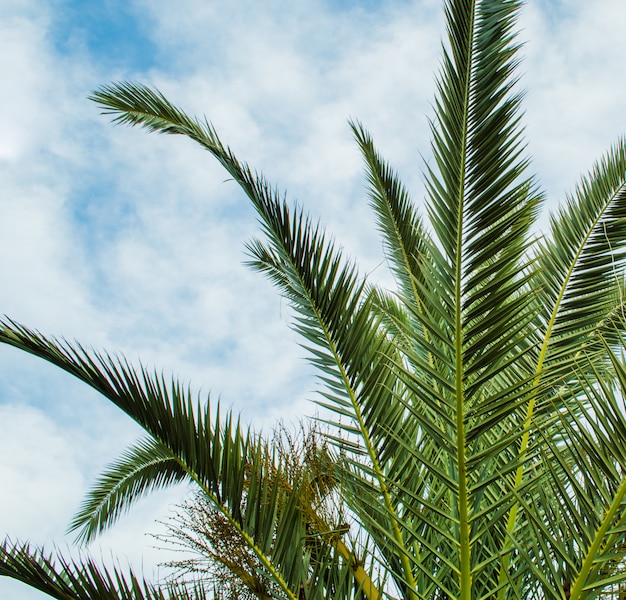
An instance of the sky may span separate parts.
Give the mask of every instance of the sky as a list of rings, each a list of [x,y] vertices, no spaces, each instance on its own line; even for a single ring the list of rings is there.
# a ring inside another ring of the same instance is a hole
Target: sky
[[[267,430],[281,418],[290,423],[314,413],[315,381],[289,324],[289,308],[266,279],[246,268],[244,244],[258,228],[251,206],[207,153],[187,140],[112,125],[86,97],[100,85],[128,79],[154,85],[190,114],[206,115],[239,157],[261,171],[323,223],[362,270],[384,284],[389,280],[366,195],[361,159],[349,132],[348,119],[359,119],[370,130],[382,154],[396,167],[418,205],[423,207],[422,165],[429,160],[429,126],[444,14],[439,0],[283,0],[224,2],[209,0],[2,0],[0,8],[0,313],[39,331],[115,352],[191,383],[193,388],[241,414],[245,423]],[[50,366],[10,348],[0,347],[0,535],[75,552],[67,526],[93,480],[142,432],[125,415],[83,385]],[[520,19],[526,138],[534,172],[548,197],[538,232],[578,179],[626,130],[626,80],[621,76],[626,52],[624,0],[528,0]],[[154,578],[164,575],[156,565],[168,557],[151,536],[189,491],[176,487],[141,502],[108,533],[86,550],[107,562],[113,556]],[[0,597],[15,600],[40,600],[46,596],[0,577]]]

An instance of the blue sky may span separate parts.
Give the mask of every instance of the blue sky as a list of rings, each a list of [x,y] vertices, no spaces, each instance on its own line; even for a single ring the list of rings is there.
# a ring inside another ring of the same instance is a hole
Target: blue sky
[[[421,178],[422,159],[428,159],[428,125],[443,22],[440,0],[325,2],[178,0],[78,1],[4,0],[0,5],[0,59],[3,91],[0,98],[0,312],[41,331],[115,351],[175,374],[234,409],[258,427],[311,414],[315,385],[288,324],[288,310],[267,281],[245,269],[243,244],[257,231],[253,211],[208,155],[188,142],[111,125],[86,98],[97,86],[125,78],[155,85],[190,113],[206,114],[235,151],[319,217],[366,270],[385,283],[381,249],[366,202],[360,158],[350,136],[347,119],[358,118],[369,128],[383,153],[397,167],[418,203],[424,194]],[[0,457],[0,534],[63,547],[73,541],[64,531],[90,483],[140,432],[109,404],[63,374],[9,348],[0,348],[0,426],[4,451]],[[529,1],[521,17],[527,138],[534,169],[548,195],[546,211],[553,209],[586,169],[626,130],[623,27],[626,5],[620,0]],[[147,534],[185,491],[173,490],[142,504],[92,548],[95,556],[116,554],[151,573],[160,556]],[[0,598],[36,600],[44,596],[0,578]]]
[[[158,66],[160,62],[159,47],[152,39],[150,33],[150,20],[142,19],[141,11],[136,4],[117,0],[106,0],[102,2],[86,2],[78,0],[64,0],[54,3],[54,19],[49,31],[52,44],[55,51],[70,57],[78,50],[110,68],[119,68],[143,71]]]

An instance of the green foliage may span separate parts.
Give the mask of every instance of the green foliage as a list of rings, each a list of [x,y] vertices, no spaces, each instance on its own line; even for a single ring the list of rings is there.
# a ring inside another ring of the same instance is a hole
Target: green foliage
[[[40,550],[32,548],[27,544],[14,544],[7,540],[0,547],[0,575],[8,576],[25,583],[58,600],[92,600],[96,597],[100,600],[188,600],[199,597],[182,589],[178,589],[174,586],[158,588],[138,578],[132,573],[124,573],[118,569],[106,569],[98,566],[87,558],[77,563],[62,558],[57,565],[53,559]]]
[[[351,125],[364,158],[370,200],[397,288],[387,292],[370,283],[316,223],[231,152],[207,121],[191,118],[154,90],[138,84],[120,83],[103,87],[91,97],[117,122],[189,137],[211,153],[241,187],[258,213],[263,237],[249,242],[250,267],[267,275],[294,309],[294,324],[324,387],[318,402],[325,412],[324,444],[297,460],[278,443],[242,429],[236,420],[193,398],[184,386],[115,358],[39,334],[6,319],[0,326],[0,340],[56,364],[102,393],[139,423],[150,436],[125,453],[98,482],[72,524],[86,542],[105,529],[142,494],[186,479],[199,493],[197,519],[185,522],[192,533],[184,539],[231,577],[216,596],[231,590],[243,597],[460,599],[505,598],[592,598],[603,588],[626,579],[622,570],[626,516],[626,374],[623,305],[626,228],[626,141],[622,139],[592,169],[551,220],[551,232],[537,240],[531,231],[543,198],[528,172],[519,114],[521,96],[516,87],[517,46],[513,34],[520,3],[514,0],[445,1],[448,38],[439,75],[432,128],[434,165],[426,170],[428,227],[392,168],[381,157],[362,124]],[[51,559],[29,547],[5,545],[0,556],[0,571],[60,598],[79,598],[90,585],[95,597],[124,597],[131,584],[136,598],[173,593],[96,569],[91,563],[55,567]],[[176,592],[202,598],[201,580]]]

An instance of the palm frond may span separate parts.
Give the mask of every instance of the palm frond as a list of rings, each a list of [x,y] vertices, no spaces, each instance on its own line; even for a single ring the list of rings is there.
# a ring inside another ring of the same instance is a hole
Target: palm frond
[[[297,314],[296,327],[306,340],[305,344],[329,389],[324,395],[325,399],[343,411],[351,412],[351,431],[357,431],[374,466],[387,513],[394,510],[384,480],[377,443],[384,438],[377,432],[380,414],[378,400],[382,388],[381,379],[390,376],[379,358],[386,356],[380,345],[386,342],[378,327],[379,320],[372,312],[363,281],[352,264],[346,263],[319,227],[314,226],[303,212],[296,209],[293,215],[284,200],[259,176],[255,176],[246,165],[242,165],[221,142],[211,126],[190,118],[173,106],[158,93],[138,85],[120,84],[102,89],[92,97],[108,112],[114,114],[118,122],[142,125],[153,131],[188,135],[211,152],[240,185],[259,213],[262,228],[268,239],[269,247],[256,240],[248,245],[254,267],[267,273],[291,302]],[[399,545],[404,544],[396,515],[389,523]],[[411,582],[413,569],[404,557],[402,578]],[[387,402],[386,406],[393,410],[394,404]]]
[[[144,368],[135,372],[126,361],[95,353],[89,354],[82,347],[46,338],[15,323],[4,321],[0,329],[0,340],[49,361],[79,378],[101,393],[133,418],[174,457],[189,479],[194,482],[236,529],[258,558],[267,577],[274,581],[285,597],[294,600],[298,597],[300,587],[309,577],[317,581],[326,570],[344,563],[350,565],[350,574],[370,590],[370,597],[377,597],[378,592],[360,563],[343,541],[332,535],[326,535],[332,528],[311,520],[311,506],[303,506],[298,480],[290,482],[282,475],[279,459],[262,439],[244,434],[229,414],[223,421],[218,411],[213,419],[210,404],[203,405],[192,398],[190,391],[174,380],[166,382],[162,375],[152,375]],[[324,560],[312,564],[306,546],[312,522],[315,526],[315,534],[325,548]]]
[[[355,138],[361,150],[366,165],[369,196],[378,221],[378,227],[382,235],[390,267],[395,275],[405,302],[411,302],[415,310],[419,311],[423,301],[415,284],[416,281],[423,281],[424,261],[429,251],[429,239],[407,191],[391,168],[382,158],[376,150],[372,138],[360,123],[352,121],[351,126]]]
[[[448,346],[449,376],[454,388],[446,393],[449,426],[440,428],[454,452],[456,488],[451,487],[449,499],[459,522],[456,532],[459,548],[459,597],[469,598],[483,568],[487,582],[492,580],[478,550],[472,552],[472,528],[488,531],[479,521],[482,514],[488,521],[512,500],[510,496],[487,496],[478,476],[488,464],[499,470],[505,456],[510,456],[512,444],[523,431],[523,420],[518,416],[528,397],[530,377],[523,358],[529,351],[526,332],[535,315],[532,297],[528,292],[532,270],[525,254],[530,244],[529,229],[534,220],[540,200],[532,179],[525,174],[527,166],[519,123],[520,93],[515,91],[517,81],[514,75],[517,49],[512,31],[520,4],[514,1],[486,2],[445,2],[449,43],[444,52],[432,127],[435,167],[428,169],[428,210],[442,253],[435,273],[427,280],[428,292],[450,303],[439,311],[439,320],[430,323],[437,339]],[[434,411],[437,390],[425,387],[419,378],[411,389],[425,400],[428,395]],[[483,462],[473,459],[490,446],[498,449]],[[505,532],[492,530],[495,540]]]
[[[47,555],[41,550],[25,544],[14,544],[6,539],[0,546],[0,575],[10,577],[40,591],[57,600],[156,600],[191,600],[194,596],[181,589],[156,587],[137,577],[129,569],[126,573],[117,567],[110,569],[99,566],[89,559],[80,560],[76,562],[60,557],[55,561],[52,555]]]
[[[581,359],[589,359],[587,374],[598,373],[607,359],[602,340],[604,336],[610,336],[614,344],[619,344],[622,337],[623,282],[618,274],[623,271],[626,236],[624,221],[626,214],[626,143],[622,140],[595,165],[588,176],[584,178],[573,196],[569,197],[565,207],[551,217],[551,234],[538,245],[536,252],[536,282],[533,287],[538,293],[539,320],[535,329],[528,332],[529,337],[536,337],[535,380],[536,390],[528,406],[525,423],[527,433],[535,418],[536,402],[546,393],[543,407],[551,411],[554,390],[569,380],[573,369],[581,369]],[[529,443],[529,432],[521,439],[520,454],[525,454]],[[514,507],[509,520],[509,530],[514,526],[517,512]],[[522,471],[521,466],[516,476],[517,482],[521,483]]]
[[[0,340],[51,362],[82,380],[101,393],[133,418],[156,440],[167,448],[187,474],[214,503],[217,509],[235,526],[258,557],[267,574],[283,592],[286,598],[296,599],[300,583],[308,577],[308,566],[300,545],[285,543],[295,535],[303,544],[305,538],[306,522],[299,508],[299,499],[295,491],[281,487],[279,478],[269,474],[276,469],[268,449],[243,433],[229,415],[223,423],[218,415],[213,421],[210,404],[203,406],[192,398],[190,392],[176,381],[166,382],[162,375],[151,375],[145,368],[135,371],[122,359],[117,360],[105,355],[89,354],[80,346],[75,347],[66,342],[56,342],[13,323],[3,322],[0,332]],[[276,531],[281,532],[285,542],[273,539]]]
[[[622,274],[624,265],[626,240],[626,141],[622,139],[598,162],[581,182],[572,196],[568,197],[565,206],[551,218],[551,234],[539,247],[538,255],[541,301],[546,332],[547,360],[553,357],[556,364],[563,355],[574,354],[584,345],[588,346],[595,330],[623,303],[623,298],[607,292],[608,288],[620,291],[623,287]]]
[[[169,449],[161,443],[152,439],[143,439],[124,452],[119,459],[109,466],[92,487],[69,526],[69,531],[78,531],[78,540],[87,543],[114,524],[120,516],[142,497],[155,490],[173,485],[189,479],[189,475]]]

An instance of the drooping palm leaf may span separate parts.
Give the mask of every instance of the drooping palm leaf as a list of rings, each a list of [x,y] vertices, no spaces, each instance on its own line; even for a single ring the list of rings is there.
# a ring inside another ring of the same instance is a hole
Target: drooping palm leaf
[[[216,507],[233,525],[259,559],[266,576],[275,582],[287,599],[296,600],[300,587],[311,576],[318,596],[324,593],[320,579],[326,570],[336,568],[343,573],[340,564],[350,564],[350,571],[361,583],[376,591],[360,564],[342,540],[323,536],[324,530],[314,530],[326,547],[323,560],[311,565],[306,548],[308,522],[295,481],[288,487],[280,474],[280,466],[265,443],[242,432],[229,415],[223,422],[218,413],[213,419],[209,404],[203,406],[192,398],[190,391],[174,380],[168,383],[161,375],[151,375],[146,369],[134,370],[125,361],[98,354],[91,355],[82,348],[65,342],[52,340],[6,320],[0,327],[0,340],[49,361],[77,377],[101,393],[137,421],[153,438],[166,447],[186,474],[214,503]],[[114,518],[126,504],[120,503],[108,518]]]
[[[131,571],[125,572],[116,567],[111,569],[100,567],[89,559],[83,559],[78,562],[74,562],[61,556],[55,561],[51,555],[44,554],[42,550],[32,547],[27,544],[13,544],[6,539],[0,546],[0,575],[12,577],[58,600],[188,600],[199,597],[182,589],[170,588],[158,588],[136,577]]]
[[[70,524],[69,531],[78,531],[78,541],[89,542],[113,524],[123,512],[127,511],[133,503],[151,492],[189,479],[189,475],[166,446],[152,439],[144,439],[125,451],[119,459],[109,466],[105,472],[100,475]]]
[[[353,266],[346,262],[321,231],[298,208],[293,215],[285,202],[261,177],[253,175],[248,167],[239,163],[229,150],[223,146],[211,125],[190,118],[163,98],[159,93],[137,85],[119,84],[101,89],[93,97],[107,112],[117,115],[115,121],[142,125],[154,131],[187,135],[211,152],[240,185],[258,211],[269,246],[255,240],[248,246],[254,267],[267,272],[291,302],[296,312],[296,329],[301,333],[317,367],[329,389],[324,395],[331,404],[351,415],[350,432],[356,432],[361,438],[364,449],[373,464],[382,502],[380,513],[381,519],[390,519],[387,529],[394,532],[395,545],[402,556],[402,572],[397,575],[413,588],[412,569],[407,559],[400,523],[384,479],[378,445],[386,437],[381,433],[380,412],[381,379],[391,374],[375,356],[385,357],[380,345],[386,342],[378,327],[379,319],[371,312],[369,296],[364,293],[365,286]],[[386,406],[393,409],[394,404],[387,402]]]
[[[534,331],[528,331],[529,337],[536,336],[538,341],[535,362],[535,382],[537,389],[528,406],[525,423],[527,432],[521,440],[520,453],[527,451],[529,440],[529,430],[533,421],[536,403],[541,397],[540,388],[547,388],[547,394],[551,397],[550,387],[558,388],[566,382],[575,368],[584,368],[580,359],[591,356],[592,367],[586,369],[589,374],[598,373],[606,356],[601,340],[603,336],[610,336],[614,343],[619,343],[623,321],[623,283],[618,274],[623,271],[626,236],[626,146],[622,139],[591,171],[582,181],[573,196],[567,199],[566,206],[551,218],[551,234],[538,245],[536,252],[538,269],[535,287],[539,296],[540,319]],[[518,510],[514,508],[510,514],[507,528],[510,532],[515,525]],[[516,476],[517,484],[521,483],[523,471],[520,467]],[[508,568],[508,558],[503,564],[503,568]]]
[[[559,358],[588,344],[590,335],[619,304],[614,295],[606,291],[612,287],[621,288],[623,283],[621,273],[624,267],[626,235],[626,141],[622,140],[592,168],[588,176],[582,179],[573,196],[567,198],[565,206],[551,219],[551,235],[540,245],[538,253],[541,301],[546,331],[547,359],[553,358],[557,363]]]

